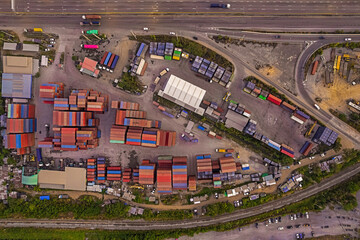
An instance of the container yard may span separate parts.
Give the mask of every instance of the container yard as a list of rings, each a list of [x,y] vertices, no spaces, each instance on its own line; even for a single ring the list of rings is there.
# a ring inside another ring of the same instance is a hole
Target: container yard
[[[154,183],[155,167],[155,163],[150,163],[150,160],[143,160],[141,165],[139,167],[139,183],[141,184],[148,185],[153,185]]]

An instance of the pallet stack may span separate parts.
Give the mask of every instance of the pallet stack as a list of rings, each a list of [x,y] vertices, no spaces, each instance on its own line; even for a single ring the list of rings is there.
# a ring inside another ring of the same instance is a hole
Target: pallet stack
[[[103,157],[98,157],[97,160],[97,180],[98,184],[104,184],[106,179],[105,176],[105,158]]]
[[[173,181],[172,179],[173,185],[173,189],[176,190],[187,190],[187,157],[185,156],[181,157],[173,157],[173,162],[172,171]]]
[[[158,159],[157,179],[157,190],[159,194],[171,194],[172,192],[172,156],[159,156]]]
[[[111,166],[107,167],[107,174],[106,179],[110,181],[121,181],[121,177],[122,173],[121,170],[121,166]]]
[[[155,165],[154,163],[150,163],[150,160],[143,160],[142,164],[139,167],[139,183],[142,184],[149,185],[147,184],[153,185],[154,183]]]

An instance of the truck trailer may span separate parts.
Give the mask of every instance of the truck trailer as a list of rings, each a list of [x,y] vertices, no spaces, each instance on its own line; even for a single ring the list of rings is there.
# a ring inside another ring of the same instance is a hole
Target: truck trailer
[[[82,15],[82,19],[87,20],[92,19],[97,20],[101,20],[101,16],[99,15]]]

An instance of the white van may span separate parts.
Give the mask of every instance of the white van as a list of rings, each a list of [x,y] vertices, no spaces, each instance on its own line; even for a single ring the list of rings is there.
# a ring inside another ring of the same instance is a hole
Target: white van
[[[320,107],[316,104],[314,104],[314,107],[318,110],[320,110]]]

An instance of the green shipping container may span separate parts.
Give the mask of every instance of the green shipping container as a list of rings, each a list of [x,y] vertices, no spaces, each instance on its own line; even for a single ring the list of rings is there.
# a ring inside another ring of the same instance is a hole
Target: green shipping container
[[[265,99],[267,98],[261,95],[258,96],[258,97],[263,100],[267,100]]]
[[[172,60],[172,56],[165,55],[164,59],[165,57],[165,60]]]
[[[98,35],[98,30],[89,30],[85,33],[90,34],[94,34]]]

